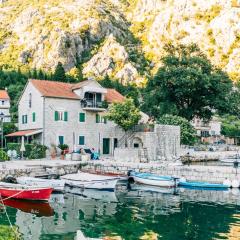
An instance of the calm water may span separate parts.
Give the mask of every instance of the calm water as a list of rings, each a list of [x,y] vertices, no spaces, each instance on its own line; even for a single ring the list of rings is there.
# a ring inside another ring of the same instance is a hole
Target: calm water
[[[81,192],[75,188],[70,190],[76,194],[69,193],[64,195],[59,194],[53,196],[49,205],[45,203],[41,204],[28,203],[14,200],[7,202],[7,212],[13,225],[18,226],[19,230],[23,235],[23,239],[30,240],[70,240],[74,239],[77,230],[81,230],[87,237],[96,238],[107,236],[119,236],[123,239],[127,240],[150,239],[179,240],[199,240],[228,239],[235,240],[240,239],[240,195],[239,191],[212,191],[179,189],[178,191],[161,189],[151,189],[155,191],[147,191],[144,188],[133,185],[133,189],[128,191],[123,186],[119,186],[120,189],[116,193],[106,192],[89,191]],[[0,215],[0,225],[9,225],[6,215],[3,210]]]

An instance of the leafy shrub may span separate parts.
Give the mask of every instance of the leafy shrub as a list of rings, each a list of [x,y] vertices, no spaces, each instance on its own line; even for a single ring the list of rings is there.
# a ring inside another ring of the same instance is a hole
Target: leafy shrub
[[[6,161],[10,160],[6,152],[2,150],[0,150],[0,161],[3,162],[1,161]]]
[[[47,147],[43,145],[34,143],[35,144],[25,144],[25,151],[23,155],[25,157],[31,159],[45,158],[46,156],[46,151]],[[8,143],[7,145],[7,149],[10,150],[16,150],[17,154],[20,155],[21,155],[20,149],[21,147],[21,143]]]
[[[58,149],[59,148],[62,150],[66,150],[70,147],[66,144],[62,144],[58,145]]]
[[[30,159],[37,159],[44,158],[46,157],[46,153],[47,147],[43,145],[37,144],[32,144],[32,149],[29,156]]]

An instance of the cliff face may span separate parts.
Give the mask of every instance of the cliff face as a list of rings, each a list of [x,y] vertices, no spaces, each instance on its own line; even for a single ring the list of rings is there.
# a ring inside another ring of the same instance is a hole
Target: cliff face
[[[124,83],[129,82],[144,83],[147,75],[153,74],[159,65],[159,59],[164,53],[162,49],[163,45],[170,41],[176,43],[186,43],[195,42],[206,53],[213,63],[229,72],[233,79],[239,76],[240,72],[239,62],[240,56],[240,6],[237,1],[223,0],[205,0],[201,1],[193,0],[81,0],[9,0],[0,2],[0,65],[5,64],[15,67],[43,68],[48,71],[53,70],[58,62],[62,62],[67,72],[79,63],[83,63],[83,73],[101,78],[107,75],[113,78],[119,79]]]

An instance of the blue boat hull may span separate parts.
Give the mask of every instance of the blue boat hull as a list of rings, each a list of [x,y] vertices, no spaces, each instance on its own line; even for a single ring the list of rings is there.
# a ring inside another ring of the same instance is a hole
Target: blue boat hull
[[[197,189],[195,188],[207,189],[211,188],[218,189],[226,189],[229,187],[226,185],[220,184],[216,184],[204,182],[182,182],[180,181],[178,185],[178,186],[182,187],[191,188]]]

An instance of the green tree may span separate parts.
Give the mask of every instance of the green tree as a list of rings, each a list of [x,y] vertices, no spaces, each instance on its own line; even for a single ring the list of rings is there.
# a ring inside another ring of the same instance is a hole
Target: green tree
[[[143,106],[144,111],[157,118],[164,114],[172,114],[181,116],[191,121],[195,116],[205,119],[210,119],[214,111],[218,110],[221,113],[227,112],[229,108],[227,101],[233,85],[227,74],[214,67],[206,57],[195,44],[174,46],[170,44],[164,47],[168,55],[162,58],[163,65],[159,69],[154,78],[149,80],[144,95],[145,102]]]
[[[164,115],[158,119],[158,123],[162,124],[171,125],[180,126],[181,132],[181,144],[190,145],[194,144],[196,141],[196,133],[193,127],[189,122],[188,120],[182,117],[173,115],[165,114],[167,115]]]
[[[3,129],[4,137],[6,135],[14,132],[18,130],[16,129],[18,129],[14,123],[10,122],[11,123],[3,123]]]
[[[53,80],[62,82],[66,82],[66,78],[65,71],[61,62],[58,62],[57,66],[56,67],[55,71],[53,75]]]
[[[222,122],[221,131],[221,135],[222,134],[227,137],[230,137],[235,139],[235,141],[236,143],[238,138],[239,140],[240,136],[240,119],[236,116],[230,115],[226,115],[221,118]]]
[[[119,103],[114,103],[109,106],[109,111],[107,115],[107,118],[110,120],[114,122],[118,125],[125,131],[127,131],[131,129],[136,125],[137,125],[141,117],[139,109],[136,107],[132,99],[129,98],[124,101],[125,102]]]

